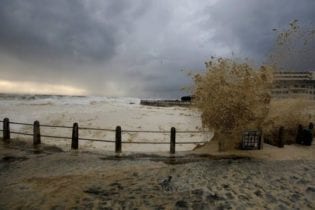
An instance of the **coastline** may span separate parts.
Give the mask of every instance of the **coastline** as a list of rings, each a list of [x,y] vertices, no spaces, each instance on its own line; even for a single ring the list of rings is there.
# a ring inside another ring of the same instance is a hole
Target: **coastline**
[[[223,154],[219,156],[208,156],[196,153],[190,156],[183,152],[177,155],[178,162],[164,161],[174,157],[157,155],[123,154],[118,158],[113,154],[98,154],[85,151],[71,151],[65,152],[55,146],[42,145],[41,149],[34,149],[27,143],[11,143],[7,145],[1,144],[0,157],[0,207],[7,209],[128,209],[134,208],[143,209],[250,209],[257,208],[280,209],[290,209],[294,208],[311,209],[315,207],[314,197],[315,193],[315,162],[311,160],[304,160],[303,157],[292,159],[272,160],[268,157],[256,158]],[[170,176],[172,177],[170,182],[163,185],[163,182]],[[185,156],[189,157],[189,161],[183,161]]]

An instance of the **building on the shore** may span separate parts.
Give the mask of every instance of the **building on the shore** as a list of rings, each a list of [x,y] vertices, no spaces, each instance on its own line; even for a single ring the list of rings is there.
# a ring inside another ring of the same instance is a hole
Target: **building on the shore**
[[[275,98],[298,98],[311,99],[315,99],[315,72],[311,71],[307,71],[309,72],[275,72],[274,75],[274,80],[272,90],[272,97]]]

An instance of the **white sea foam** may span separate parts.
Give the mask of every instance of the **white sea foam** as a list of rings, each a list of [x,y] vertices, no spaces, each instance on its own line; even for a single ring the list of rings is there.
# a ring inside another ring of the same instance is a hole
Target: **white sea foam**
[[[169,131],[171,127],[176,127],[177,131],[184,130],[197,130],[201,128],[200,112],[195,111],[187,108],[173,107],[162,108],[160,107],[150,107],[140,105],[140,99],[136,98],[120,98],[97,96],[77,97],[79,96],[60,96],[0,95],[0,119],[7,117],[12,121],[30,123],[38,119],[41,124],[52,125],[60,125],[71,126],[75,122],[79,123],[79,127],[106,128],[115,129],[116,126],[121,126],[123,130],[144,130],[167,131],[166,134],[138,133],[123,133],[123,141],[148,141],[169,142]],[[146,145],[124,144],[123,151],[169,151],[169,145]],[[80,138],[88,138],[114,140],[115,136],[115,132],[92,131],[80,130]],[[90,149],[113,150],[114,144],[81,141],[80,148]],[[212,135],[194,134],[177,134],[178,141],[200,141],[209,140]],[[40,133],[48,135],[63,136],[71,137],[72,129],[62,129],[42,128]],[[69,149],[70,141],[56,141],[52,139],[43,138],[44,142],[57,144]],[[12,130],[32,133],[32,126],[12,125]],[[196,145],[178,145],[176,150],[191,150]]]

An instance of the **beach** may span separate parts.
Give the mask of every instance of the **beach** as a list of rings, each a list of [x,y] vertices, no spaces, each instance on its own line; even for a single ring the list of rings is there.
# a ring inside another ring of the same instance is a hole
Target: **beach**
[[[9,143],[0,140],[0,209],[315,209],[315,144],[309,147],[298,145],[286,145],[282,149],[264,143],[262,150],[231,150],[224,152],[218,152],[218,142],[211,141],[212,133],[183,133],[176,136],[177,142],[186,140],[195,141],[205,140],[209,142],[203,146],[191,145],[176,145],[176,154],[169,154],[169,145],[141,145],[123,144],[122,153],[118,154],[114,153],[114,144],[102,142],[95,143],[79,141],[79,150],[70,150],[70,141],[42,138],[42,144],[35,147],[32,144],[32,138],[13,134]],[[38,119],[42,124],[53,125],[70,125],[74,122],[78,122],[80,127],[113,128],[118,125],[127,130],[146,130],[167,131],[174,126],[178,131],[201,130],[200,112],[194,109],[179,107],[148,107],[140,105],[136,99],[82,98],[53,98],[49,97],[30,99],[4,99],[0,100],[2,118],[9,117],[11,121],[22,122],[31,122]],[[135,134],[123,134],[123,141],[134,141],[141,140],[148,141],[169,142],[169,133],[139,133]],[[86,137],[115,139],[115,133],[83,131],[79,134]],[[71,137],[71,129],[42,128],[41,133]],[[12,124],[10,129],[32,133],[32,127]]]
[[[315,145],[314,134],[315,112],[315,26],[315,0],[257,1],[234,0],[182,1],[149,1],[83,0],[79,1],[3,0],[0,9],[0,210],[213,210],[315,210]]]
[[[23,143],[12,143],[8,145],[2,143],[0,153],[0,205],[2,209],[314,209],[315,205],[315,163],[314,159],[271,159],[233,156],[219,156],[188,154],[179,154],[175,157],[137,154],[116,156],[112,154],[101,154],[73,151],[64,152],[56,147],[43,145],[41,149],[33,149],[31,145]],[[314,151],[314,145],[310,148]]]

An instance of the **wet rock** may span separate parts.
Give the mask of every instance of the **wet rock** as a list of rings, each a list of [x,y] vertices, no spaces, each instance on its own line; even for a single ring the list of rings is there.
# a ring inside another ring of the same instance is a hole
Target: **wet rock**
[[[154,207],[155,210],[165,210],[165,207],[159,205],[159,206]]]
[[[218,208],[216,209],[221,210],[232,209],[231,205],[228,203],[227,202],[219,204]]]
[[[268,202],[273,203],[277,201],[277,200],[274,196],[270,194],[266,194],[266,198]]]
[[[100,207],[97,209],[102,210],[113,210],[113,208],[107,207]]]
[[[247,200],[245,201],[249,200],[249,197],[244,195],[240,195],[238,196],[240,200]]]
[[[261,197],[262,196],[262,192],[259,190],[255,191],[254,193],[257,197]]]
[[[110,194],[110,193],[106,191],[99,187],[95,186],[91,187],[88,189],[83,191],[86,193],[100,196],[109,196]]]
[[[204,193],[202,189],[195,189],[197,190],[193,190],[192,193],[193,194],[201,197],[203,194]]]
[[[236,207],[236,210],[243,210],[249,207],[246,206],[245,208],[245,205],[239,205],[240,206]],[[267,207],[264,208],[267,209]]]
[[[92,210],[94,206],[95,205],[91,202],[85,202],[87,203],[82,203],[82,208],[86,210],[92,209],[90,210]]]
[[[296,182],[299,184],[304,185],[308,183],[308,181],[304,179],[300,179]]]
[[[113,203],[105,201],[101,201],[99,204],[97,209],[108,210],[112,210],[113,208],[112,209],[111,204]]]
[[[307,187],[306,192],[308,192],[315,193],[315,187],[309,186],[311,187]]]
[[[211,194],[207,196],[207,200],[211,202],[218,201],[218,200],[222,200],[224,198],[222,198],[215,193],[213,194]]]
[[[172,176],[168,176],[168,177],[160,181],[159,185],[161,186],[164,191],[169,191],[173,190],[173,187],[171,185]]]
[[[280,204],[277,208],[277,209],[282,210],[286,210],[291,209],[287,207],[282,204]]]
[[[294,202],[299,201],[301,197],[299,194],[295,193],[291,195],[290,200]]]
[[[113,186],[120,190],[124,189],[123,188],[121,184],[117,182],[113,182],[115,183],[110,184],[110,186]]]
[[[206,203],[202,202],[194,202],[192,205],[192,209],[204,210],[208,210],[209,208],[209,207]]]
[[[234,197],[232,193],[230,192],[226,193],[226,195],[227,199],[231,200],[235,198]]]
[[[175,207],[181,209],[188,209],[188,203],[186,201],[180,200],[176,202]]]
[[[23,156],[19,157],[20,156],[4,156],[2,159],[3,162],[10,162],[19,161],[23,161],[28,160],[28,158]]]

